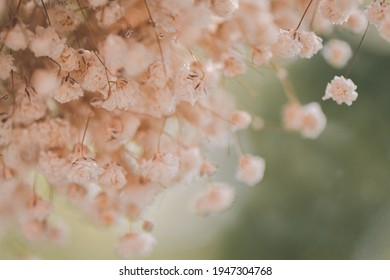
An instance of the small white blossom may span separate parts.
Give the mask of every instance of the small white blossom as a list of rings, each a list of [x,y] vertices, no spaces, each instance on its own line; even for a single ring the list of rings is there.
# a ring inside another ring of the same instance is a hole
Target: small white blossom
[[[60,103],[66,103],[78,99],[84,95],[84,93],[80,85],[74,81],[72,78],[66,77],[60,87],[56,89],[53,93],[53,98]]]
[[[91,182],[95,182],[104,172],[104,168],[99,165],[97,161],[91,158],[80,158],[73,162],[69,171],[67,177],[70,182],[73,182],[79,184],[87,184]]]
[[[231,187],[223,183],[215,183],[210,186],[206,192],[200,194],[196,199],[194,205],[194,209],[197,214],[201,215],[205,215],[222,212],[230,208],[235,198],[235,190]]]
[[[101,186],[105,188],[110,189],[110,188],[119,190],[120,189],[125,185],[127,181],[126,178],[126,172],[120,165],[113,163],[112,164],[108,164],[105,168],[104,172],[99,179],[99,182]]]
[[[159,153],[156,153],[153,159],[147,160],[142,160],[140,167],[141,175],[146,178],[154,182],[161,182],[163,183],[169,181],[175,177],[178,173],[179,169],[179,157],[176,156],[170,153],[163,154]]]
[[[265,162],[263,158],[247,154],[246,155],[242,155],[239,160],[238,169],[236,175],[236,179],[250,186],[253,186],[257,184],[257,183],[261,181],[264,175],[265,166]]]
[[[244,129],[248,128],[252,120],[252,119],[251,115],[247,112],[245,111],[241,111],[237,110],[231,113],[231,121],[233,130],[235,131]]]
[[[121,237],[119,243],[116,248],[117,253],[122,257],[128,259],[133,259],[142,257],[150,253],[156,243],[155,239],[151,234],[147,233],[142,233],[130,232],[125,235]]]
[[[322,52],[323,55],[325,59],[328,63],[334,67],[339,68],[341,68],[345,66],[352,55],[352,50],[348,43],[344,41],[336,39],[331,39],[333,40],[328,41],[325,46]]]
[[[118,80],[109,88],[107,87],[105,92],[102,94],[109,97],[102,103],[101,107],[109,111],[112,111],[116,109],[120,109],[124,110],[129,109],[129,107],[135,104],[137,96],[139,93],[139,88],[137,82],[130,80],[129,81],[123,80]]]
[[[61,54],[65,47],[65,43],[66,39],[61,39],[55,31],[53,27],[44,28],[40,26],[37,26],[36,33],[33,37],[30,42],[29,47],[36,57],[47,56],[53,59],[57,59]]]
[[[322,99],[325,100],[332,98],[338,104],[346,103],[348,106],[352,105],[352,102],[356,100],[358,96],[358,94],[356,91],[357,87],[353,82],[351,79],[347,79],[342,76],[336,76],[329,84],[328,82],[325,92],[325,94]]]

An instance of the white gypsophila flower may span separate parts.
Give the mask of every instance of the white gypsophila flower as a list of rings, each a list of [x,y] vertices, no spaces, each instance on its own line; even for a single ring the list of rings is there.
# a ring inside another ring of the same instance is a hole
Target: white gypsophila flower
[[[46,113],[46,106],[44,102],[36,93],[34,89],[28,86],[17,90],[16,101],[15,113],[13,114],[14,122],[27,125],[44,117]]]
[[[283,112],[283,125],[286,129],[300,132],[303,137],[309,138],[313,139],[318,137],[323,130],[325,129],[326,125],[326,118],[319,104],[315,102],[310,103],[303,106],[295,102],[292,102],[285,106]]]
[[[238,165],[238,169],[236,175],[236,179],[250,186],[254,186],[255,185],[263,179],[265,167],[265,163],[264,159],[258,156],[254,156],[249,154],[245,154],[240,157]]]
[[[266,64],[270,61],[273,56],[272,52],[267,48],[259,46],[260,47],[257,47],[253,48],[252,57],[253,63],[257,66],[265,65]]]
[[[97,22],[100,27],[107,27],[115,23],[121,18],[123,17],[125,12],[123,7],[117,2],[119,1],[113,0],[115,1],[111,1],[106,5],[100,9],[96,12],[96,16]]]
[[[112,111],[116,109],[120,109],[125,110],[136,103],[136,99],[139,92],[139,88],[138,83],[132,80],[122,80],[117,81],[112,84],[110,88],[105,88],[105,92],[103,92],[103,96],[109,96],[102,103],[101,107],[109,111]]]
[[[382,1],[374,1],[367,7],[366,12],[368,21],[372,24],[378,27],[381,22],[390,11],[390,3]]]
[[[239,7],[239,0],[211,0],[211,10],[217,15],[221,17],[227,18],[231,16]]]
[[[67,175],[68,180],[75,183],[80,184],[86,184],[97,181],[99,177],[103,174],[104,168],[100,166],[98,162],[95,159],[82,157],[72,163],[71,167]]]
[[[360,1],[361,0],[321,0],[318,7],[324,18],[328,20],[333,24],[337,24],[338,25],[342,24],[347,21],[351,13],[358,5]]]
[[[47,9],[48,15],[51,21],[51,24],[56,31],[57,32],[61,35],[65,35],[71,32],[75,31],[75,30],[79,25],[81,21],[77,13],[74,12],[64,5],[56,5],[51,8]]]
[[[175,78],[174,87],[174,95],[177,101],[184,101],[189,103],[193,105],[200,98],[205,95],[203,83],[203,79],[204,75],[203,71],[199,67],[192,65],[193,66],[188,65],[184,65],[177,73]]]
[[[302,136],[308,138],[314,139],[318,137],[326,127],[326,118],[319,104],[315,102],[312,102],[301,107],[300,112],[300,125],[299,130]]]
[[[146,233],[142,232],[141,233],[133,232],[129,232],[120,238],[119,243],[116,248],[116,252],[122,257],[128,259],[134,259],[142,257],[150,253],[154,246],[156,242],[154,237],[150,233]]]
[[[26,49],[33,34],[30,30],[28,30],[24,24],[19,22],[18,22],[9,30],[4,30],[4,31],[0,33],[0,42],[3,42],[5,46],[14,51],[17,51]]]
[[[347,42],[340,40],[336,39],[332,39],[326,43],[322,52],[323,55],[326,61],[331,65],[336,68],[341,68],[345,66],[352,55],[352,50],[350,46]]]
[[[35,35],[32,38],[29,44],[30,50],[34,53],[36,57],[47,56],[53,59],[57,59],[61,54],[65,47],[65,43],[66,39],[61,39],[53,27],[44,28],[40,26],[37,26]]]
[[[245,74],[246,70],[246,66],[244,62],[238,58],[233,56],[228,56],[224,61],[223,72],[226,77],[230,77],[231,78],[241,75]]]
[[[128,47],[126,42],[124,38],[118,35],[114,34],[109,34],[105,39],[100,48],[100,52],[104,59],[106,66],[110,71],[114,73],[121,70],[124,66],[126,61],[124,58],[126,57],[128,51]]]
[[[70,167],[70,163],[68,159],[63,157],[58,154],[54,152],[49,150],[50,151],[41,151],[39,158],[39,168],[42,173],[46,178],[49,183],[54,185],[63,184],[66,182],[66,178]]]
[[[356,9],[351,12],[351,13],[347,21],[342,26],[348,30],[356,34],[363,33],[367,27],[368,21],[366,14],[363,11]]]
[[[60,66],[62,71],[67,72],[78,70],[80,66],[79,61],[81,58],[78,52],[78,51],[67,45],[65,45],[65,46],[59,57],[55,60]]]
[[[60,103],[66,103],[78,99],[84,95],[84,93],[80,85],[70,77],[66,77],[59,88],[56,89],[53,93],[53,98]]]
[[[187,183],[190,183],[200,176],[200,172],[203,161],[202,155],[200,149],[197,147],[192,147],[190,148],[181,150],[180,153],[180,164],[179,168],[180,176],[183,181]]]
[[[45,149],[49,149],[60,148],[66,145],[70,139],[71,135],[70,123],[66,120],[56,117],[58,118],[47,118],[42,121],[33,123],[29,129],[30,135],[34,143],[38,144],[40,148]]]
[[[277,41],[276,42],[272,47],[272,52],[274,56],[282,58],[291,58],[298,55],[302,50],[302,44],[298,39],[296,35],[294,30],[286,30],[280,29]]]
[[[235,131],[240,130],[248,128],[252,120],[252,118],[250,114],[248,112],[244,111],[237,110],[231,113],[231,119],[232,129]]]
[[[32,74],[31,81],[31,85],[35,90],[38,95],[39,96],[43,99],[48,99],[46,98],[51,97],[52,92],[56,90],[60,87],[61,83],[61,81],[59,77],[58,78],[58,73],[54,71],[42,68],[37,68]]]
[[[327,85],[325,92],[325,94],[322,99],[325,100],[332,98],[337,104],[341,104],[344,103],[348,105],[348,106],[352,105],[352,102],[356,100],[358,96],[358,94],[356,91],[357,87],[353,82],[351,79],[347,79],[342,76],[335,76],[333,80],[329,83]]]
[[[126,183],[127,182],[126,177],[126,172],[120,165],[113,163],[106,165],[104,171],[102,175],[100,176],[99,180],[99,184],[103,187],[109,189],[114,189],[118,190],[122,188]]]
[[[319,37],[313,32],[300,31],[302,32],[297,32],[298,39],[302,45],[302,48],[299,55],[303,58],[310,58],[314,55],[320,50],[322,49],[322,39]]]
[[[13,56],[9,54],[8,55],[4,53],[0,53],[0,79],[5,80],[9,78],[11,74],[11,71],[15,71],[17,70],[13,63],[14,61]]]
[[[223,212],[230,208],[234,201],[236,194],[234,188],[226,184],[222,183],[212,183],[206,191],[202,193],[196,198],[193,206],[196,213],[200,215],[206,215]]]
[[[108,87],[107,73],[105,67],[102,62],[98,57],[98,54],[88,51],[83,50],[79,50],[79,55],[81,52],[82,59],[85,64],[83,68],[79,69],[81,82],[79,82],[83,89],[87,91],[94,92],[99,90],[103,90],[106,87]],[[79,80],[75,78],[76,82]]]
[[[145,159],[141,161],[140,168],[140,172],[142,176],[154,182],[159,182],[163,183],[171,180],[178,174],[179,168],[179,164],[180,160],[178,156],[168,153],[163,154],[161,153],[156,153],[152,159],[148,160]]]

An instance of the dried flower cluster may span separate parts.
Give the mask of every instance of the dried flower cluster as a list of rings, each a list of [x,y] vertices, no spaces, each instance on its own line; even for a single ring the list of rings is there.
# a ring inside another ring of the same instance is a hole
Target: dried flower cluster
[[[390,4],[384,1],[375,1],[367,7],[357,0],[119,0],[8,0],[0,5],[1,22],[0,38],[0,233],[17,220],[24,236],[30,241],[61,241],[65,231],[49,217],[55,209],[49,198],[37,193],[33,178],[43,174],[53,193],[65,195],[92,219],[105,226],[114,225],[123,217],[131,221],[142,220],[143,211],[160,191],[177,184],[189,184],[198,180],[207,186],[194,201],[195,212],[202,215],[224,211],[234,202],[235,190],[226,183],[211,181],[218,166],[209,161],[204,152],[206,146],[225,147],[235,141],[234,133],[251,126],[261,128],[264,124],[261,118],[236,108],[232,97],[223,86],[222,79],[235,79],[246,73],[248,65],[255,67],[270,66],[281,81],[289,100],[283,111],[283,124],[286,129],[297,131],[307,138],[316,138],[326,126],[326,118],[317,102],[301,105],[292,88],[285,65],[293,58],[310,59],[323,48],[322,34],[328,34],[336,27],[363,34],[368,22],[376,26],[383,37],[390,41]],[[118,253],[125,258],[141,257],[150,252],[156,242],[150,232],[152,226],[147,220],[141,230],[127,232],[119,238]],[[260,157],[238,151],[236,179],[252,187],[262,180],[266,162]],[[323,99],[331,98],[339,104],[351,105],[357,98],[356,86],[350,79],[336,76],[328,85]],[[322,54],[330,64],[338,68],[344,67],[352,55],[350,45],[339,40],[327,41]]]

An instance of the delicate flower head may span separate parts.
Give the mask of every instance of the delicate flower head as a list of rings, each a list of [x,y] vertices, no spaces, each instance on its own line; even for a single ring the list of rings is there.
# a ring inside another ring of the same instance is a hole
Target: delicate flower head
[[[69,77],[66,77],[59,88],[56,89],[53,93],[53,98],[60,103],[66,103],[78,99],[84,95],[84,93],[81,87],[76,81]]]
[[[149,233],[145,233],[129,232],[120,238],[119,243],[116,248],[117,253],[122,257],[128,259],[134,259],[142,257],[150,253],[154,246],[156,242],[154,237]]]
[[[236,110],[231,115],[231,121],[233,130],[239,130],[248,128],[252,120],[252,119],[251,115],[247,112],[246,111],[242,111]]]
[[[104,172],[100,177],[99,180],[100,185],[105,188],[110,189],[114,189],[118,190],[122,188],[126,183],[127,181],[125,175],[126,177],[126,172],[120,165],[113,163],[106,165]]]
[[[314,55],[320,50],[322,49],[322,39],[319,37],[313,32],[300,31],[302,32],[297,32],[297,35],[299,40],[302,45],[302,48],[300,52],[300,56],[303,58],[310,58]]]
[[[120,109],[124,110],[129,109],[129,107],[135,104],[137,96],[139,93],[139,88],[137,82],[130,80],[128,81],[123,79],[115,82],[109,87],[107,87],[103,93],[103,95],[108,96],[104,101],[101,106],[103,108],[109,111],[112,111],[116,109]]]
[[[11,71],[15,71],[17,70],[13,63],[14,61],[12,55],[1,53],[0,54],[0,79],[5,80],[9,78],[11,74]]]
[[[0,33],[0,42],[2,42],[9,48],[14,51],[16,51],[23,50],[27,48],[31,38],[33,34],[31,31],[29,31],[23,23],[18,22],[9,30],[4,30],[4,31]]]
[[[47,56],[53,59],[57,59],[61,54],[65,46],[65,39],[61,39],[55,31],[53,27],[44,28],[40,26],[37,26],[36,33],[33,37],[30,42],[29,47],[36,57]]]
[[[278,39],[274,45],[273,44],[272,51],[274,56],[282,58],[291,58],[301,53],[303,47],[301,42],[298,39],[294,30],[285,30],[281,29],[279,33]]]
[[[179,166],[180,161],[178,157],[170,153],[166,153],[164,154],[160,153],[156,153],[153,158],[148,160],[144,159],[140,165],[140,171],[142,176],[154,182],[166,182],[171,180],[178,174]]]
[[[205,192],[200,194],[196,199],[194,205],[194,209],[197,214],[201,215],[205,215],[222,212],[226,210],[231,206],[234,201],[235,197],[235,192],[233,188],[223,183],[213,183]]]
[[[352,102],[356,100],[358,96],[358,94],[356,91],[357,87],[353,82],[351,79],[347,79],[342,76],[335,76],[333,80],[329,83],[327,85],[325,92],[325,94],[322,99],[325,100],[332,98],[338,104],[346,103],[348,106],[352,105]]]
[[[73,162],[69,171],[67,177],[70,182],[73,182],[79,184],[87,184],[91,182],[97,181],[97,180],[104,172],[104,168],[100,166],[98,162],[95,160],[91,158],[80,158]]]
[[[341,40],[335,39],[331,39],[333,40],[328,41],[325,46],[322,52],[323,55],[325,59],[328,63],[334,67],[339,68],[341,68],[345,66],[352,55],[352,50],[350,46],[347,42]]]
[[[264,175],[265,166],[265,162],[263,158],[247,154],[246,155],[242,155],[239,160],[238,169],[236,175],[236,179],[243,182],[249,186],[253,186],[257,184],[257,183],[261,181]]]

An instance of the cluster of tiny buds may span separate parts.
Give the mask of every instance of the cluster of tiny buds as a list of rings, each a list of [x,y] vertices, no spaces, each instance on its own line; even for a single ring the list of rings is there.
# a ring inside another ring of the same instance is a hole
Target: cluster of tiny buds
[[[353,62],[354,54],[348,43],[339,39],[329,39],[323,44],[322,34],[330,35],[333,29],[340,28],[365,36],[369,23],[376,27],[383,38],[390,42],[390,4],[385,1],[375,1],[366,6],[358,0],[137,0],[6,0],[0,4],[0,235],[19,221],[21,234],[30,242],[64,241],[65,231],[51,215],[55,208],[51,198],[56,195],[65,196],[86,215],[104,227],[112,226],[125,219],[129,224],[115,249],[123,258],[140,258],[150,253],[156,243],[152,234],[153,223],[143,220],[144,210],[151,204],[157,194],[174,185],[203,186],[193,204],[194,212],[201,215],[220,213],[231,207],[236,197],[235,189],[229,183],[212,181],[219,166],[206,157],[207,147],[224,148],[236,142],[238,160],[235,180],[249,186],[255,186],[264,178],[265,160],[261,157],[244,152],[237,133],[250,127],[258,130],[268,123],[261,117],[237,108],[232,95],[224,85],[224,79],[235,79],[248,94],[253,91],[239,78],[251,68],[267,67],[274,69],[288,99],[283,107],[281,121],[285,129],[299,132],[305,138],[317,138],[326,127],[326,118],[318,102],[301,105],[286,71],[288,63],[298,58],[309,59],[321,51],[326,61],[335,68],[344,68]],[[337,76],[327,85],[323,99],[332,99],[337,103],[351,105],[357,98],[356,86],[346,75]],[[50,187],[50,197],[39,193],[41,183]],[[134,231],[134,224],[143,221],[141,228]],[[31,180],[32,175],[45,180]]]

